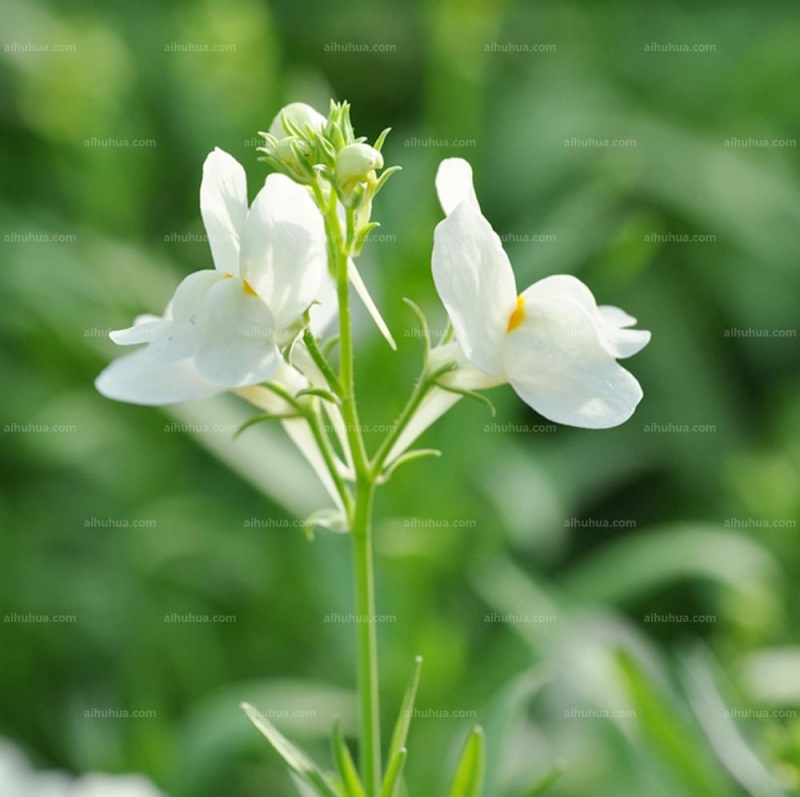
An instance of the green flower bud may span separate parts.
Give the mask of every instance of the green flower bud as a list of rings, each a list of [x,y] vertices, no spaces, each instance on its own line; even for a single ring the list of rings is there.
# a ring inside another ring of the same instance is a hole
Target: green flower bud
[[[269,129],[269,134],[279,140],[292,135],[292,131],[287,130],[283,123],[283,116],[301,132],[305,133],[307,127],[320,133],[327,123],[327,119],[310,106],[304,103],[296,102],[285,106],[275,117]]]
[[[381,153],[369,145],[362,143],[346,145],[337,155],[335,171],[336,179],[340,186],[345,192],[350,193],[359,182],[371,182],[375,180],[375,170],[383,168],[384,162]]]

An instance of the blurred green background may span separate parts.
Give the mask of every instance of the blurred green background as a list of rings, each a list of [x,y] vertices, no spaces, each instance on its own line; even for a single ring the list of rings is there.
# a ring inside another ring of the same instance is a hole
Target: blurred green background
[[[5,0],[0,8],[0,335],[0,469],[0,735],[14,741],[43,769],[145,773],[171,797],[251,797],[294,793],[280,762],[236,707],[245,698],[322,759],[334,715],[355,732],[353,624],[328,622],[352,610],[347,538],[321,532],[312,544],[293,523],[325,501],[278,428],[257,427],[232,444],[230,431],[251,412],[232,397],[164,410],[114,404],[94,392],[92,379],[118,351],[104,336],[142,312],[160,312],[182,275],[212,264],[197,205],[202,161],[218,145],[245,164],[251,198],[264,178],[254,138],[285,102],[303,100],[326,112],[329,98],[350,100],[357,132],[372,139],[388,125],[387,164],[403,166],[375,205],[382,228],[363,254],[364,272],[401,346],[393,355],[361,313],[357,346],[362,412],[368,424],[387,424],[401,407],[420,362],[421,344],[403,295],[418,301],[437,328],[445,322],[429,276],[432,231],[440,216],[432,181],[443,156],[471,160],[484,212],[504,239],[522,287],[549,273],[578,273],[602,303],[622,306],[654,333],[651,345],[628,363],[646,395],[632,421],[606,433],[548,426],[504,387],[491,393],[499,414],[464,401],[423,438],[446,455],[401,470],[378,499],[377,535],[383,710],[388,732],[417,652],[426,662],[407,769],[410,795],[440,795],[458,748],[475,720],[486,724],[490,748],[489,797],[513,797],[563,763],[566,772],[547,791],[555,797],[764,797],[796,793],[800,783],[800,545],[800,388],[798,330],[800,225],[799,103],[800,19],[796,2],[536,2],[490,1],[340,4],[320,0],[141,2]]]

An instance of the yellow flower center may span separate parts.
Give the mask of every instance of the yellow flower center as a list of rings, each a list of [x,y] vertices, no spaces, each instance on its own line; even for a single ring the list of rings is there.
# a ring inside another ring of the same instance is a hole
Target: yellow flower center
[[[525,318],[525,312],[524,307],[525,303],[523,298],[521,295],[517,297],[515,308],[509,317],[507,332],[511,332],[521,324]]]

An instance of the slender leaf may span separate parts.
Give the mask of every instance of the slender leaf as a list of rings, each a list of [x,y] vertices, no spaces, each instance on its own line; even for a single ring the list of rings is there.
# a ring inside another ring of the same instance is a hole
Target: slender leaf
[[[332,741],[334,759],[341,778],[346,797],[366,797],[366,792],[362,784],[350,752],[341,732],[340,723],[337,718],[333,728]]]
[[[290,742],[267,720],[260,716],[257,710],[248,703],[242,703],[241,707],[255,727],[263,734],[293,772],[303,780],[313,787],[321,797],[339,797],[334,785],[326,774],[311,760],[309,756]]]
[[[471,732],[465,745],[458,764],[449,797],[478,797],[482,794],[485,768],[485,736],[481,726],[475,726]]]
[[[388,759],[391,763],[401,749],[406,747],[406,743],[420,680],[423,661],[422,656],[416,656],[415,661],[415,666],[411,681],[404,696],[398,718],[395,725],[390,745]]]

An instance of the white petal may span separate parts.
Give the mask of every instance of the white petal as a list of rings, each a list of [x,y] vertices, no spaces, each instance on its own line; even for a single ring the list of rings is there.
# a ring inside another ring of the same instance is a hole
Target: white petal
[[[153,342],[170,327],[171,321],[162,319],[155,317],[146,317],[152,320],[141,321],[142,315],[134,321],[134,326],[124,329],[111,331],[109,334],[110,339],[118,345],[127,346]]]
[[[326,241],[323,218],[306,189],[282,174],[271,174],[254,201],[244,226],[242,241],[242,274],[271,309],[277,328],[284,329],[296,320],[317,297],[327,261]]]
[[[154,336],[147,351],[149,355],[166,362],[175,361],[194,356],[197,352],[201,342],[201,331],[200,327],[201,313],[206,298],[211,288],[226,277],[222,272],[214,270],[201,270],[188,275],[179,285],[170,304],[171,320],[159,330],[159,334]]]
[[[533,301],[527,301],[526,291],[525,316],[521,324],[507,335],[504,347],[504,358],[509,380],[520,397],[538,412],[552,421],[585,428],[607,428],[621,424],[631,416],[642,396],[642,390],[635,378],[618,364],[602,342],[596,323],[587,310],[575,300],[565,297],[551,297]]]
[[[207,157],[203,167],[203,176],[200,191],[201,214],[203,219],[216,268],[223,273],[239,274],[240,246],[240,237],[247,214],[247,197],[246,176],[243,168],[231,155],[216,147]]]
[[[651,337],[651,333],[643,330],[631,330],[622,328],[636,323],[636,319],[630,316],[619,308],[608,306],[598,307],[590,289],[576,277],[569,275],[555,275],[539,281],[526,290],[523,295],[526,302],[533,301],[547,297],[568,297],[579,303],[587,310],[597,326],[602,342],[615,358],[625,358],[635,354],[647,345]]]
[[[198,320],[201,338],[196,357],[198,372],[209,381],[230,388],[252,385],[268,380],[280,364],[280,356],[274,341],[275,332],[271,314],[264,302],[246,291],[244,282],[236,277],[221,281],[209,291]]]
[[[146,350],[140,350],[114,360],[98,377],[95,382],[96,389],[107,398],[140,405],[165,405],[205,398],[222,392],[223,388],[204,379],[199,375],[192,359],[169,363],[159,361],[149,356]]]
[[[604,305],[600,305],[598,309],[606,322],[613,326],[623,328],[635,326],[637,322],[636,318],[630,315],[621,309],[614,306]]]
[[[445,215],[449,215],[460,203],[465,201],[480,213],[480,208],[474,188],[472,167],[466,160],[459,158],[450,158],[442,161],[438,169],[435,182],[439,200]]]
[[[235,392],[250,403],[266,412],[274,414],[288,414],[294,412],[292,405],[275,392],[262,385],[238,388]],[[309,382],[298,370],[287,363],[281,358],[276,369],[269,380],[271,384],[275,384],[286,390],[293,396],[299,391],[308,387]]]
[[[502,343],[510,317],[516,305],[516,291],[513,271],[499,238],[485,218],[467,203],[461,203],[435,230],[432,264],[435,285],[452,321],[456,337],[466,356],[478,369],[495,376],[502,374]]]
[[[397,351],[397,345],[391,333],[380,312],[372,299],[366,286],[361,277],[353,260],[349,258],[348,263],[348,273],[349,279],[367,310],[381,333],[393,350]]]

